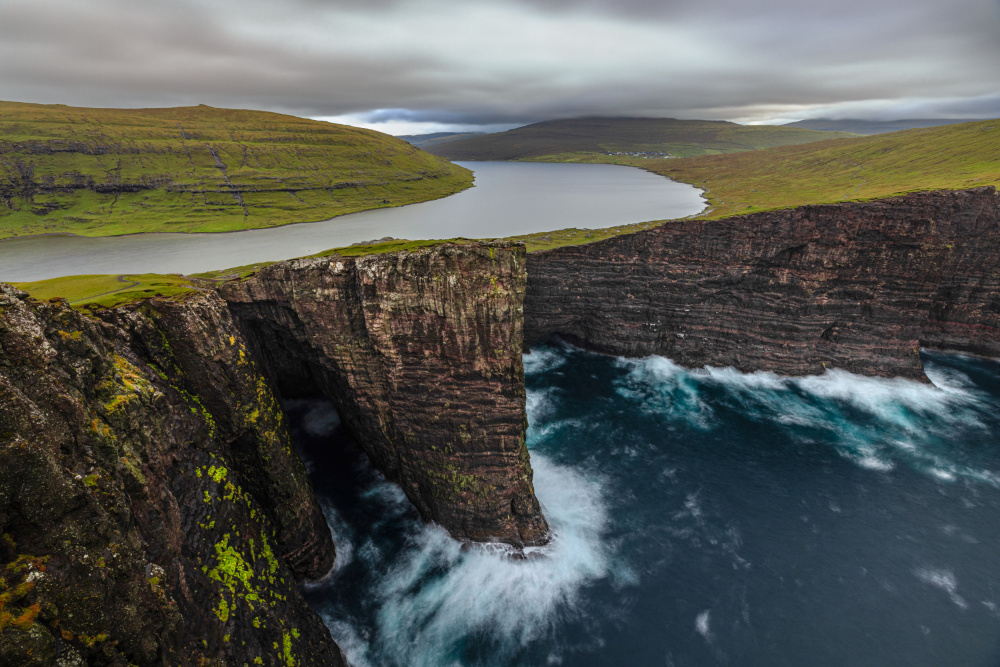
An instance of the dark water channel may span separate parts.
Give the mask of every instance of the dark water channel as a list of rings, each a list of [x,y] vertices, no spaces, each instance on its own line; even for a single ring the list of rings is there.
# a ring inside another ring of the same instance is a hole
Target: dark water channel
[[[839,370],[799,380],[720,369],[687,371],[660,357],[626,360],[549,346],[526,355],[531,447],[536,489],[556,536],[539,558],[520,561],[480,547],[464,551],[440,529],[423,525],[398,488],[384,481],[344,439],[331,409],[321,403],[296,403],[296,424],[340,550],[340,565],[330,581],[307,594],[355,665],[595,665],[1000,665],[1000,364],[960,357],[924,356],[935,386],[855,376]]]
[[[55,235],[0,241],[0,281],[33,281],[68,275],[138,273],[194,273],[304,256],[324,250],[389,236],[402,239],[491,238],[569,228],[604,228],[639,222],[684,217],[701,211],[705,204],[697,188],[634,168],[609,165],[478,162],[461,164],[475,171],[476,182],[473,188],[439,200],[342,216],[327,221],[223,234],[144,234],[98,238]]]

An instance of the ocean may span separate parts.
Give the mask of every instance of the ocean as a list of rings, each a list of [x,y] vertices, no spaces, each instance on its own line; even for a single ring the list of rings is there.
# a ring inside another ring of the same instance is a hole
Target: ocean
[[[439,527],[424,525],[399,488],[377,473],[342,428],[333,407],[321,400],[288,402],[294,429],[338,546],[338,567],[327,580],[308,586],[307,597],[355,667],[494,665],[796,665],[1000,665],[1000,363],[951,355],[923,354],[931,385],[911,381],[868,378],[837,370],[804,379],[722,369],[687,370],[662,357],[627,359],[592,354],[567,345],[534,348],[525,358],[530,446],[536,492],[553,530],[553,542],[515,559],[502,547],[463,547]]]

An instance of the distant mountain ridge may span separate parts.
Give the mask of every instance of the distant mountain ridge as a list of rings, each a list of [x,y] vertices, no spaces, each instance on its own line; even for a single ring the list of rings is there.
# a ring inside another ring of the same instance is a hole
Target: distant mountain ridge
[[[912,129],[933,127],[970,122],[974,122],[975,119],[904,119],[888,121],[873,121],[858,119],[837,119],[817,118],[788,123],[782,126],[814,130],[848,132],[861,135],[872,135]]]
[[[485,132],[439,132],[435,133],[410,135],[396,135],[400,139],[425,150],[427,146],[432,146],[441,143],[446,143],[452,141],[479,136],[486,134]]]
[[[744,151],[817,141],[854,135],[780,126],[746,126],[724,121],[684,120],[661,118],[612,118],[594,117],[545,121],[503,132],[424,146],[427,151],[455,160],[516,160],[591,161],[602,156],[661,157],[684,157]]]

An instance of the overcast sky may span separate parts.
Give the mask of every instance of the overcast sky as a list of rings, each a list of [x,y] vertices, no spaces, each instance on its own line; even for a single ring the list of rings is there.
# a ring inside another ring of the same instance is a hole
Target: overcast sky
[[[1000,117],[1000,0],[415,0],[154,0],[0,0],[0,99],[91,106],[174,106],[203,103],[215,106],[265,109],[365,125],[395,134],[458,128],[500,129],[551,118],[604,115],[726,119],[741,122],[778,122],[819,116],[879,119],[926,117]]]

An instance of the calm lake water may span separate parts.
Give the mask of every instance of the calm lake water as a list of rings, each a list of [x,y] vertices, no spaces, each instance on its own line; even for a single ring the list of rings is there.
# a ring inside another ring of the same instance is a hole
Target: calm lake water
[[[698,189],[639,169],[610,165],[479,162],[461,164],[475,171],[475,187],[443,199],[396,208],[380,209],[338,217],[327,221],[225,234],[142,234],[117,237],[91,238],[58,235],[0,241],[0,281],[30,281],[77,274],[161,273],[192,273],[305,256],[327,249],[389,236],[403,239],[469,238],[492,238],[568,228],[602,228],[637,222],[684,217],[703,210],[705,203]]]
[[[687,370],[664,358],[620,359],[563,347],[541,347],[525,356],[530,427],[529,438],[536,492],[554,532],[554,541],[529,560],[513,560],[479,547],[464,551],[439,528],[423,524],[400,490],[376,473],[343,433],[327,403],[298,401],[290,410],[339,549],[339,565],[331,579],[306,593],[355,667],[561,665],[577,667],[634,665],[869,666],[996,666],[1000,657],[1000,364],[954,356],[924,356],[934,387],[909,381],[866,378],[841,371],[805,378],[783,378],[767,373],[742,374],[730,369]]]

